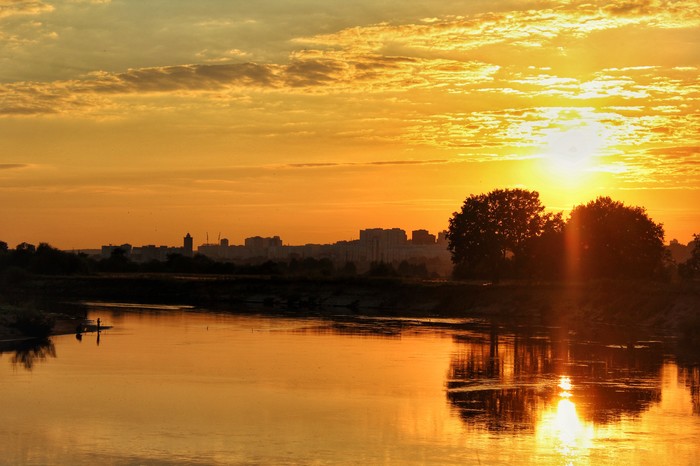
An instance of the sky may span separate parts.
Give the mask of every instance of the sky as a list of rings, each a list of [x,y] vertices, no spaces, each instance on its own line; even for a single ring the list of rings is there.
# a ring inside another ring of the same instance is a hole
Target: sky
[[[603,194],[631,206],[644,206],[652,220],[664,224],[666,238],[688,243],[700,229],[700,10],[696,0],[661,1],[645,0],[596,1],[454,0],[443,2],[408,0],[196,0],[0,0],[0,239],[10,244],[46,242],[65,249],[124,243],[179,245],[188,231],[198,244],[224,237],[239,245],[247,236],[281,236],[285,244],[324,243],[357,238],[362,227],[444,230],[466,197],[501,187],[537,190],[548,211],[564,213]]]

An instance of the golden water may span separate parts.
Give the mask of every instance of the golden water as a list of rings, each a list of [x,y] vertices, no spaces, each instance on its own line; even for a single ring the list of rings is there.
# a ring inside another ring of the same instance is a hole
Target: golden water
[[[112,309],[95,306],[90,315],[114,327],[97,335],[53,337],[49,345],[18,353],[6,352],[0,356],[0,464],[385,464],[580,465],[700,465],[700,376],[697,367],[679,365],[657,342],[614,342],[579,338],[554,331],[516,333],[475,322],[441,326],[432,321],[336,321],[229,315],[173,309],[162,310]]]

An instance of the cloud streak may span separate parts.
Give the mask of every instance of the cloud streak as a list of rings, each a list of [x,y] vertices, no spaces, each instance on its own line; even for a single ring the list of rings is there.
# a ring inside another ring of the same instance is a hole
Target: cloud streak
[[[51,5],[39,0],[0,0],[0,19],[17,15],[36,15],[53,11],[54,7]]]

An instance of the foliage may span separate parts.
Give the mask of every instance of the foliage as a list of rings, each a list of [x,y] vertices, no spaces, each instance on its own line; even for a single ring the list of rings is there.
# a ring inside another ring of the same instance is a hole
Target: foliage
[[[452,254],[452,260],[455,265],[455,274],[459,276],[490,276],[497,282],[506,269],[512,269],[527,262],[527,255],[534,253],[532,241],[542,235],[546,227],[554,231],[560,222],[560,217],[544,214],[544,207],[540,201],[538,192],[519,189],[498,189],[487,194],[471,195],[466,199],[460,212],[455,212],[449,222],[449,228],[447,233],[448,247]]]
[[[678,270],[679,274],[682,278],[689,279],[700,277],[700,234],[693,235],[691,256],[688,260],[678,265]]]
[[[30,307],[18,307],[5,310],[11,314],[11,325],[19,330],[23,335],[34,337],[45,337],[50,335],[55,323],[54,317]]]
[[[578,277],[583,278],[599,277],[606,278],[649,278],[658,277],[662,272],[668,254],[663,244],[664,234],[663,226],[654,222],[648,217],[644,208],[627,206],[608,197],[601,197],[584,205],[579,205],[573,209],[565,228],[567,251],[572,272]]]
[[[43,242],[37,247],[27,243],[22,243],[13,250],[0,248],[0,267],[6,283],[15,282],[30,273],[45,275],[64,275],[88,272],[91,267],[90,261],[83,255],[78,255],[58,250]]]

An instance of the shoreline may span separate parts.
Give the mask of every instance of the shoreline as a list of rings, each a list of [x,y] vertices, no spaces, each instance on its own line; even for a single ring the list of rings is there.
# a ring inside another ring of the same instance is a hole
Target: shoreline
[[[141,310],[156,309],[160,312],[176,309],[208,310],[218,312],[300,318],[328,319],[342,326],[354,322],[370,323],[376,331],[395,330],[396,322],[414,319],[436,319],[435,323],[422,322],[415,325],[460,328],[461,322],[436,322],[441,319],[476,319],[501,328],[556,328],[595,339],[605,335],[632,341],[657,336],[674,341],[675,352],[700,361],[700,282],[593,281],[582,283],[513,281],[494,284],[475,281],[429,281],[375,278],[330,279],[224,276],[193,276],[113,274],[109,275],[32,277],[2,294],[3,300],[17,304],[23,297],[32,296],[26,307],[54,319],[55,326],[44,339],[24,335],[16,328],[7,326],[7,314],[0,313],[0,353],[12,351],[22,345],[59,335],[74,334],[76,323],[87,317],[90,302],[108,307],[111,302]]]
[[[681,329],[689,323],[700,328],[700,282],[596,281],[581,283],[512,281],[495,284],[473,281],[440,281],[374,278],[321,279],[266,276],[222,276],[143,274],[112,274],[83,276],[42,276],[29,278],[2,294],[11,300],[21,303],[22,297],[31,296],[32,306],[62,314],[61,303],[93,301],[149,304],[186,305],[223,311],[241,312],[281,310],[287,313],[331,315],[340,314],[397,317],[479,317],[538,322],[548,325],[567,323],[594,323],[620,325],[648,325],[672,331]],[[74,315],[75,310],[66,310],[67,315]]]

